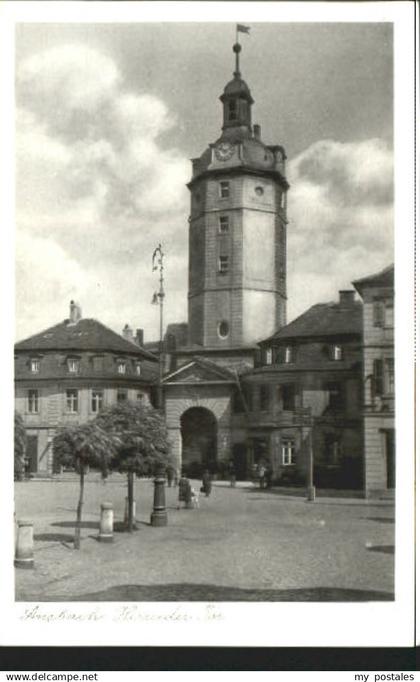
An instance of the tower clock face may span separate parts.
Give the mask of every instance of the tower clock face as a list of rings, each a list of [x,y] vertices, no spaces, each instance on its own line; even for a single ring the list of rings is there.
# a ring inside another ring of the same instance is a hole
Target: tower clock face
[[[215,152],[216,158],[220,161],[225,161],[231,158],[234,152],[234,146],[228,142],[222,142],[217,145]]]

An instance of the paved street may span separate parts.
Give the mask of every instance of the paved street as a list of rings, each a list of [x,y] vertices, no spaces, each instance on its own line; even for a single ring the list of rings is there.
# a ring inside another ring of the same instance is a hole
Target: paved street
[[[166,489],[169,520],[167,528],[152,528],[149,524],[153,498],[153,483],[147,480],[137,480],[135,486],[138,527],[131,535],[119,529],[123,519],[126,490],[125,478],[114,474],[104,486],[96,474],[89,474],[86,484],[81,551],[73,550],[72,545],[79,481],[73,476],[64,481],[33,481],[16,483],[16,516],[34,521],[35,551],[35,570],[16,570],[16,599],[24,601],[102,600],[225,601],[263,600],[270,601],[384,600],[393,598],[394,530],[392,504],[382,502],[368,503],[361,499],[319,497],[312,505],[299,496],[285,495],[279,490],[262,491],[245,483],[231,490],[224,481],[214,484],[211,498],[200,497],[200,509],[176,511],[177,489]],[[106,501],[114,503],[116,530],[113,544],[104,544],[97,541],[100,503]]]

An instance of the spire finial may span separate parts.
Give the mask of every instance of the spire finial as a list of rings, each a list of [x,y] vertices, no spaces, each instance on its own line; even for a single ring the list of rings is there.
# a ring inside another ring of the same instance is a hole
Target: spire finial
[[[235,54],[236,58],[235,65],[235,69],[234,74],[235,78],[239,78],[241,75],[240,70],[239,59],[239,55],[241,51],[241,46],[237,41],[233,46],[233,50]]]

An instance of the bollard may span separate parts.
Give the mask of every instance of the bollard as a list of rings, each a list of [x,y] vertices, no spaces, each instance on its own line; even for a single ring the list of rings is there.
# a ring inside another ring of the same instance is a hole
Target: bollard
[[[158,474],[154,480],[154,498],[153,511],[151,515],[151,526],[158,527],[166,526],[168,522],[168,518],[166,509],[165,490],[165,484],[166,480],[163,476]]]
[[[125,501],[124,522],[125,526],[126,525],[128,524],[129,516],[128,512],[129,510],[128,496],[126,496]],[[134,525],[136,521],[136,504],[135,500],[133,500],[132,504],[133,520]]]
[[[17,539],[14,564],[17,568],[25,568],[30,569],[34,567],[33,542],[33,523],[25,520],[18,521]]]
[[[98,540],[102,542],[113,542],[113,507],[112,503],[105,502],[101,504],[101,511],[99,533]]]
[[[315,501],[316,494],[316,490],[315,486],[309,486],[307,489],[307,501],[311,502]]]

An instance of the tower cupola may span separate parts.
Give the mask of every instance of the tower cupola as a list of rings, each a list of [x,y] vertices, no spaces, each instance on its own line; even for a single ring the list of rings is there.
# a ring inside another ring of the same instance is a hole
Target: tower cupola
[[[250,136],[252,123],[251,112],[251,108],[254,101],[248,86],[241,76],[239,61],[241,46],[239,43],[235,43],[233,48],[236,58],[234,77],[225,87],[220,99],[223,104],[223,124],[222,129],[225,135],[230,137],[232,132],[236,133],[241,132],[243,136]]]

